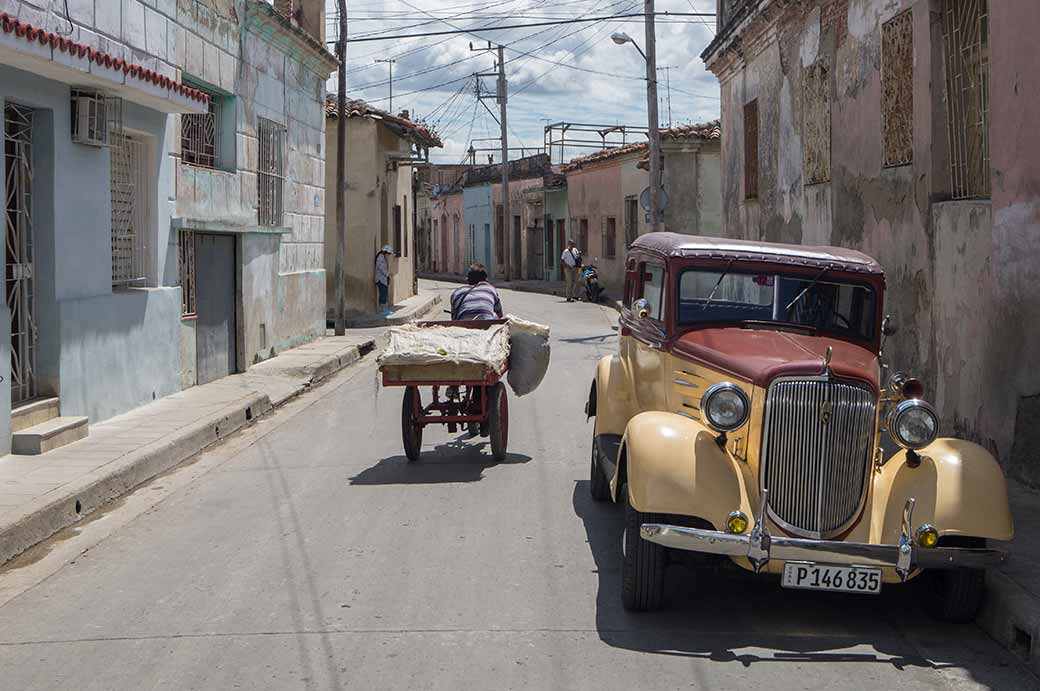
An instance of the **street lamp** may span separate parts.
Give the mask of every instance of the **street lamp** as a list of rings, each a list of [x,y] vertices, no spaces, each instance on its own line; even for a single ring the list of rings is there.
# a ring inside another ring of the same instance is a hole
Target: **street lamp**
[[[646,66],[648,120],[649,156],[649,169],[650,232],[657,232],[659,225],[659,194],[661,185],[660,138],[659,132],[657,82],[655,24],[654,22],[654,0],[644,0],[644,15],[645,21],[646,53],[628,33],[619,31],[611,35],[612,41],[618,45],[632,44],[644,59]]]

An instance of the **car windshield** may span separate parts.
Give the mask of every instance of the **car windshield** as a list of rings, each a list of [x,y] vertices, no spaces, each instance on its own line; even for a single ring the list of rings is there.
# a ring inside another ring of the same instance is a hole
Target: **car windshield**
[[[726,322],[772,322],[802,326],[862,340],[873,340],[876,316],[876,292],[870,285],[833,279],[825,269],[814,276],[768,273],[756,273],[699,269],[688,269],[681,274],[678,295],[678,324],[683,325]]]

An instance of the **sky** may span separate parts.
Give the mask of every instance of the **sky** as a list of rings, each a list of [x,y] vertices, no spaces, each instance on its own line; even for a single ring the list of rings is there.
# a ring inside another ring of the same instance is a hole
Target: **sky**
[[[389,110],[388,65],[375,60],[394,59],[393,111],[408,110],[412,118],[434,126],[444,142],[444,148],[431,150],[431,158],[438,163],[461,163],[473,139],[496,139],[474,144],[478,147],[498,147],[498,124],[476,98],[474,72],[493,72],[495,55],[470,51],[470,42],[484,46],[488,40],[505,45],[506,73],[509,84],[508,118],[510,146],[542,147],[547,122],[574,122],[646,126],[645,62],[633,45],[617,45],[610,39],[612,32],[626,32],[645,48],[644,19],[638,18],[436,36],[424,35],[430,32],[643,12],[641,0],[347,0],[348,35],[352,40],[369,36],[380,40],[347,43],[347,94]],[[706,71],[699,55],[714,36],[715,18],[657,17],[657,66],[674,68],[659,74],[660,125],[668,125],[667,75],[671,83],[671,123],[705,122],[719,116],[719,87],[715,76]],[[657,0],[656,12],[714,12],[716,0]],[[335,25],[336,0],[326,0],[329,25]],[[482,78],[484,92],[494,91],[494,78]],[[494,98],[483,103],[498,115]],[[573,149],[566,152],[566,159],[584,153]],[[394,38],[401,34],[424,34],[414,38]],[[336,91],[335,77],[329,83],[330,92]],[[477,161],[487,163],[486,152]],[[330,29],[330,41],[338,35]]]

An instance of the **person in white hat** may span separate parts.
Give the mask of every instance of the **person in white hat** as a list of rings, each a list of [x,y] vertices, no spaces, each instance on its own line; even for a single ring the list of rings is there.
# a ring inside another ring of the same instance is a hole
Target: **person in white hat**
[[[382,248],[377,254],[375,261],[375,281],[378,293],[378,304],[377,311],[382,312],[388,311],[388,303],[389,281],[390,274],[389,267],[389,256],[393,254],[393,249],[388,245]]]

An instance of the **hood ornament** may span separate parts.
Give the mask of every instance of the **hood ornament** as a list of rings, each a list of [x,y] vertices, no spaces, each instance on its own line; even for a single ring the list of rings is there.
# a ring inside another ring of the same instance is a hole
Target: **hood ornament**
[[[823,357],[823,365],[825,373],[829,375],[829,365],[831,361],[833,354],[833,346],[828,346]]]

